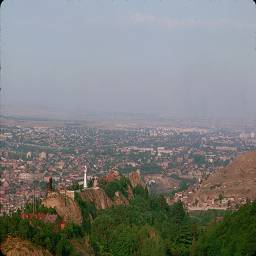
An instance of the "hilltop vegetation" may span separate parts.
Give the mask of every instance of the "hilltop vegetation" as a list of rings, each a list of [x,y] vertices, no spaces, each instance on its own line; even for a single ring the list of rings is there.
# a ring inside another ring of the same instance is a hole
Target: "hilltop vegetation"
[[[5,242],[1,244],[2,251],[4,255],[21,255],[28,256],[26,255],[41,256],[52,256],[52,254],[48,252],[48,251],[44,249],[39,247],[40,246],[35,246],[29,241],[18,238],[8,237]]]
[[[81,212],[81,224],[67,223],[64,229],[60,229],[59,225],[63,219],[60,215],[55,223],[47,223],[34,219],[20,219],[20,211],[9,216],[0,217],[0,242],[10,249],[10,237],[18,238],[24,241],[18,251],[28,251],[26,246],[38,248],[38,255],[42,255],[42,248],[49,254],[60,256],[88,255],[93,256],[191,256],[221,256],[231,255],[242,256],[246,255],[251,256],[256,254],[256,203],[247,204],[237,211],[229,214],[212,212],[190,216],[185,210],[181,201],[169,206],[163,196],[150,195],[145,187],[135,185],[132,189],[133,196],[129,199],[129,204],[111,205],[107,209],[99,208],[91,202],[84,200],[83,193],[75,195],[75,201]],[[127,197],[130,184],[129,180],[122,178],[119,180],[104,184],[104,189],[111,198],[117,192]],[[36,210],[46,213],[55,214],[55,210],[37,206]],[[225,216],[223,221],[217,222],[215,216]],[[30,212],[32,206],[28,206],[25,211]],[[95,193],[101,191],[95,188]],[[15,252],[17,256],[22,255]]]
[[[82,225],[69,224],[61,231],[56,224],[48,223],[44,223],[38,220],[25,220],[20,218],[19,212],[12,215],[0,218],[0,236],[1,242],[5,241],[8,235],[21,238],[32,242],[36,245],[44,248],[54,255],[78,255],[73,241],[80,241],[87,237],[91,237],[89,243],[93,250],[95,255],[163,255],[175,253],[180,253],[177,255],[188,255],[193,238],[192,226],[189,218],[183,208],[182,204],[178,203],[170,207],[166,204],[165,198],[161,197],[149,196],[146,189],[139,187],[133,188],[134,197],[128,205],[115,206],[104,210],[96,210],[95,206],[90,203],[83,201],[77,193],[76,200],[81,210],[82,216]],[[123,189],[128,185],[121,182]]]
[[[92,225],[92,239],[95,251],[99,255],[117,255],[151,255],[157,256],[176,253],[180,255],[189,255],[190,247],[194,236],[192,226],[188,216],[184,210],[182,204],[178,203],[170,207],[166,203],[164,197],[143,197],[139,195],[132,200],[128,206],[121,206],[108,209],[99,213]]]
[[[0,218],[0,243],[4,243],[8,236],[18,237],[24,240],[29,240],[35,245],[39,246],[46,249],[54,255],[74,255],[74,250],[71,245],[69,239],[78,234],[77,227],[72,225],[67,227],[65,230],[61,231],[56,229],[56,225],[49,223],[45,223],[41,221],[34,219],[29,220],[25,219],[21,219],[18,212],[9,216],[5,216]]]

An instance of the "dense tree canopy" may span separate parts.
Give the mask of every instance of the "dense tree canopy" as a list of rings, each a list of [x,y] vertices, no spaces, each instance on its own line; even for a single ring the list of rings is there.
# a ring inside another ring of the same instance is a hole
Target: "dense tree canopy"
[[[0,217],[0,242],[4,241],[8,235],[15,236],[31,241],[35,244],[43,247],[47,249],[54,255],[78,255],[72,241],[83,241],[86,237],[96,256],[170,256],[187,256],[192,255],[205,256],[209,255],[214,256],[239,255],[255,255],[256,251],[256,203],[252,203],[248,204],[237,211],[226,215],[223,221],[216,222],[216,216],[223,215],[223,213],[207,212],[190,216],[185,211],[181,202],[168,206],[163,196],[149,195],[146,190],[141,187],[133,188],[134,198],[126,205],[114,206],[108,209],[97,211],[94,205],[83,201],[77,193],[75,198],[82,212],[83,222],[81,226],[68,224],[62,231],[59,226],[61,219],[60,217],[56,223],[45,223],[35,219],[29,220],[20,218],[20,211],[9,216],[4,216]],[[54,209],[47,209],[41,206],[37,206],[35,210],[47,213],[55,213]],[[29,205],[25,208],[25,212],[31,212],[31,206]]]
[[[128,206],[120,206],[111,208],[100,212],[92,224],[92,238],[95,249],[99,256],[102,252],[112,255],[167,255],[173,255],[174,251],[182,255],[189,255],[189,253],[193,238],[192,224],[181,203],[174,204],[172,207],[169,207],[162,196],[149,196],[140,192],[130,203]]]
[[[256,202],[255,202],[242,207],[239,211],[235,212],[229,216],[226,216],[223,222],[217,223],[212,223],[208,228],[206,232],[202,234],[198,242],[197,255],[207,256],[208,255],[221,255],[225,256],[240,255],[256,255]]]

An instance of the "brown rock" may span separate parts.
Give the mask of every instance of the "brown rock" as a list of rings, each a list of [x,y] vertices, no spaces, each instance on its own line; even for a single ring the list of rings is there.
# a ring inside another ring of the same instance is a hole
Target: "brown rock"
[[[142,180],[141,175],[139,170],[129,173],[129,179],[131,183],[132,187],[141,186],[144,188],[146,187],[146,185],[144,181]]]
[[[71,223],[73,223],[79,225],[82,223],[82,218],[81,211],[79,207],[75,201],[71,198],[61,194],[57,192],[50,192],[52,193],[48,193],[47,198],[43,200],[42,204],[47,207],[51,207],[56,209],[57,214],[62,217],[63,217],[64,222]]]
[[[118,171],[114,170],[110,170],[106,176],[105,177],[105,181],[107,182],[111,182],[116,180],[120,180],[121,177]]]
[[[81,192],[80,195],[82,199],[82,200],[90,202],[94,204],[97,209],[105,209],[110,207],[113,205],[113,201],[108,197],[104,190],[100,189],[96,189],[90,188]]]

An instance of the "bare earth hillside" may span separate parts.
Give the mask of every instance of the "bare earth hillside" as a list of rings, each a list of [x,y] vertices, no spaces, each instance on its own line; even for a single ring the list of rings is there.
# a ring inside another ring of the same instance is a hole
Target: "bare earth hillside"
[[[207,206],[211,205],[227,207],[237,204],[243,203],[249,200],[256,200],[256,152],[249,152],[239,156],[230,164],[228,166],[217,171],[211,175],[204,181],[200,185],[198,189],[194,192],[189,194],[188,198],[188,202],[191,202],[193,206]]]

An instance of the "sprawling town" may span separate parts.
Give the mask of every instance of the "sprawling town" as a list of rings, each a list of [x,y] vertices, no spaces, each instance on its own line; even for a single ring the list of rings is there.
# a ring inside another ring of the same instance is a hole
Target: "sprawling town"
[[[51,177],[56,189],[65,189],[75,184],[83,182],[84,166],[88,167],[88,179],[105,175],[110,171],[114,170],[126,175],[130,172],[136,170],[140,171],[151,193],[161,193],[172,198],[180,198],[183,190],[196,187],[213,172],[226,165],[239,154],[256,149],[256,139],[255,130],[249,129],[231,129],[191,127],[179,127],[169,126],[159,127],[119,128],[94,128],[81,123],[74,123],[70,122],[62,125],[19,125],[11,123],[7,123],[1,126],[0,142],[1,146],[0,154],[1,158],[1,184],[0,193],[1,213],[7,213],[22,207],[33,200],[38,200],[46,196],[47,188],[47,183]]]

